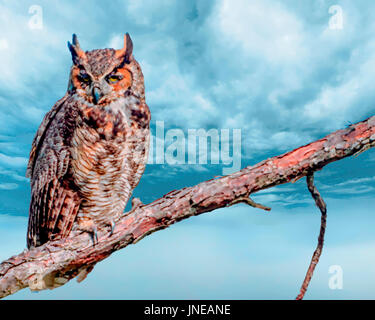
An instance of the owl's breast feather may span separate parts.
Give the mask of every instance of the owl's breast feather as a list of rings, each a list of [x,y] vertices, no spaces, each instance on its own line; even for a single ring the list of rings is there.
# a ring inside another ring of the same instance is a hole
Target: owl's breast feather
[[[120,100],[104,107],[81,103],[77,105],[79,111],[77,117],[76,126],[71,139],[70,150],[71,160],[69,169],[75,185],[82,199],[81,205],[78,216],[93,219],[100,225],[114,216],[121,214],[134,188],[137,184],[144,170],[147,159],[150,114],[147,105],[128,96],[128,99]]]
[[[126,115],[122,112],[118,110],[113,111],[91,106],[87,106],[82,109],[82,122],[80,126],[95,130],[98,134],[100,139],[110,140],[115,139],[125,139],[129,126]]]
[[[82,203],[79,215],[88,216],[95,215],[100,220],[122,211],[128,198],[130,187],[128,179],[126,178],[129,174],[126,166],[129,149],[128,143],[122,139],[105,139],[96,128],[84,124],[75,130],[72,140],[72,145],[70,150],[71,156],[71,175],[82,199]]]

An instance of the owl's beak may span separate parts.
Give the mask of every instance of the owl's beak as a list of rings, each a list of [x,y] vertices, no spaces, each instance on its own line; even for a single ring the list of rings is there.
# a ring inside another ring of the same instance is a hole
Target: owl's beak
[[[100,99],[101,99],[103,95],[101,91],[98,87],[94,87],[92,90],[92,95],[94,104],[97,104]]]

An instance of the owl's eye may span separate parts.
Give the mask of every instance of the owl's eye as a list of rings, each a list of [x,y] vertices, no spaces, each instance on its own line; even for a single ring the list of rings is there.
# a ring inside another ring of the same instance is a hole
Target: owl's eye
[[[117,83],[120,79],[121,80],[122,77],[118,75],[110,75],[107,77],[107,81],[111,84]]]
[[[79,78],[81,82],[86,83],[86,84],[90,82],[90,76],[86,73],[80,73]]]

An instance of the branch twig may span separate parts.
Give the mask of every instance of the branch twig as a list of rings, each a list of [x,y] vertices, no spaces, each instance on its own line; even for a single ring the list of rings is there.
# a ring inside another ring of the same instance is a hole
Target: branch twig
[[[255,202],[248,196],[244,196],[246,197],[239,197],[234,200],[227,205],[228,207],[238,203],[244,203],[255,208],[263,209],[263,210],[267,211],[271,211],[271,208]]]
[[[110,255],[115,251],[137,242],[146,236],[158,230],[165,228],[178,221],[239,202],[244,202],[244,198],[258,191],[282,184],[292,182],[321,169],[328,164],[375,146],[375,116],[347,128],[337,131],[321,139],[282,155],[268,159],[254,166],[245,168],[233,174],[216,179],[208,180],[195,186],[172,191],[161,198],[147,205],[140,205],[133,209],[118,221],[112,235],[106,230],[98,230],[98,243],[93,247],[90,237],[87,233],[72,232],[68,238],[61,240],[55,240],[12,257],[0,264],[0,298],[14,293],[21,289],[28,287],[32,290],[52,289],[62,285],[76,277],[83,279],[95,265]]]
[[[324,238],[326,226],[327,212],[326,205],[323,199],[314,184],[314,178],[313,174],[309,174],[306,178],[307,178],[307,185],[310,192],[317,206],[320,210],[321,214],[321,223],[317,247],[313,255],[308,269],[305,278],[301,287],[300,292],[296,298],[296,300],[302,300],[307,290],[308,286],[310,282],[315,268],[319,261],[322,251],[324,243]]]

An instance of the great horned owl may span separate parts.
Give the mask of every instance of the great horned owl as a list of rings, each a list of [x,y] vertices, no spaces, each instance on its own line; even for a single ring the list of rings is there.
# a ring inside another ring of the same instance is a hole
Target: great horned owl
[[[52,108],[45,116],[33,141],[26,175],[31,178],[31,198],[27,239],[28,248],[38,246],[57,237],[67,238],[73,227],[96,235],[96,230],[111,225],[122,215],[125,206],[144,171],[148,156],[150,111],[145,101],[143,74],[139,65],[132,55],[133,45],[130,37],[127,33],[124,38],[124,46],[121,50],[109,49],[102,49],[83,52],[74,34],[72,43],[67,42],[73,59],[67,93]]]

